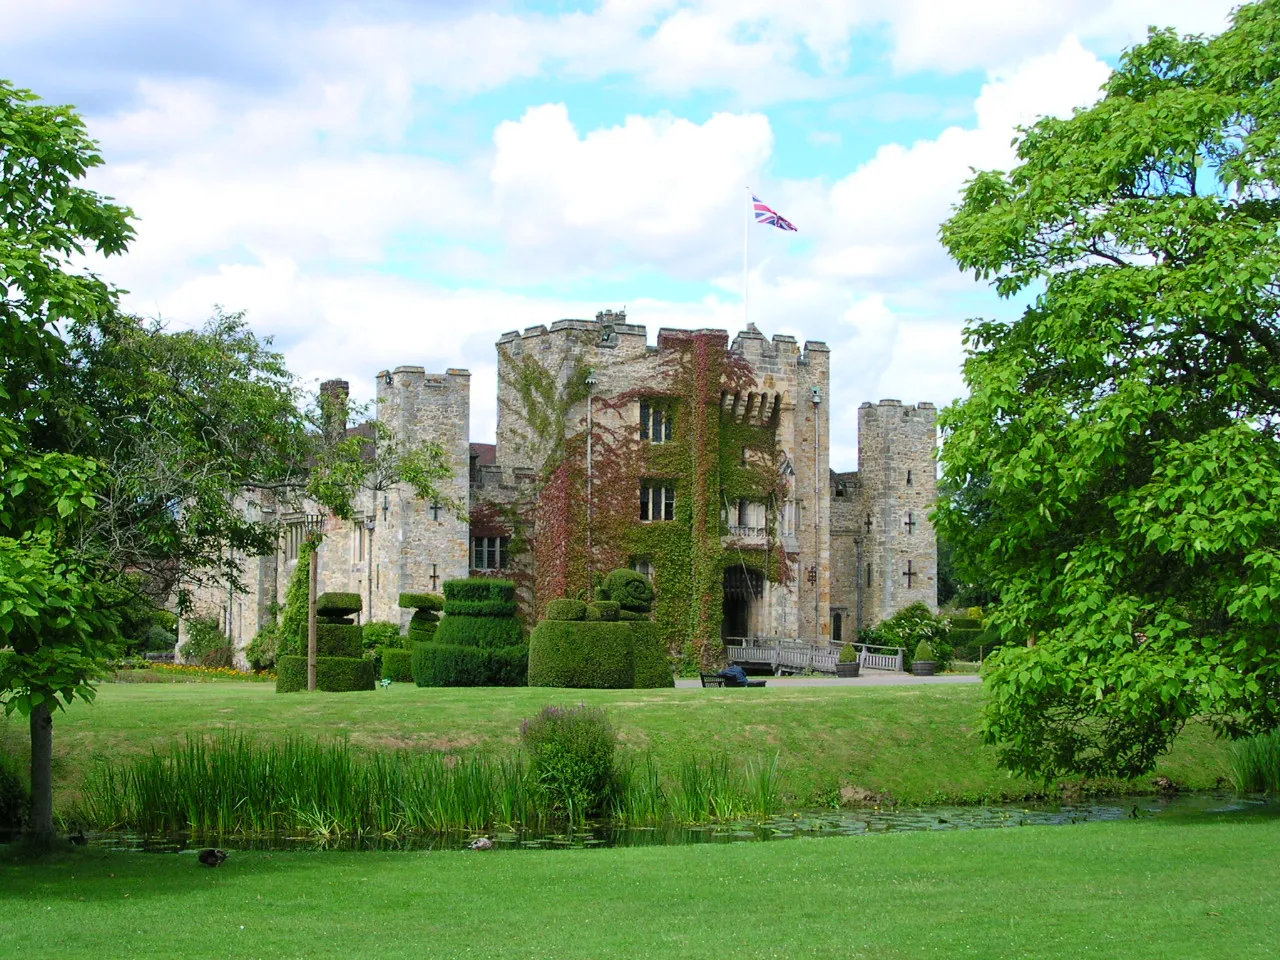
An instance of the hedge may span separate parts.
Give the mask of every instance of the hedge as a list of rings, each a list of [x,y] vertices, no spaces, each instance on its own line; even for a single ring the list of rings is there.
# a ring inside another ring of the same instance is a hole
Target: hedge
[[[439,611],[443,609],[444,598],[439,595],[426,593],[406,593],[399,594],[398,607],[405,609],[414,609],[420,611]]]
[[[587,603],[577,599],[556,599],[549,602],[547,606],[545,619],[560,621],[580,621],[586,619],[587,613]]]
[[[382,678],[396,682],[413,683],[412,666],[412,650],[383,646],[380,651],[382,665],[381,674]]]
[[[620,602],[623,608],[630,611],[641,613],[649,613],[654,597],[653,585],[644,574],[625,568],[612,570],[603,580],[601,591],[605,595],[600,598]]]
[[[608,622],[620,620],[621,604],[616,601],[598,600],[588,605],[586,620]]]
[[[433,640],[438,624],[434,622],[421,622],[411,621],[408,630],[408,638],[410,642],[410,648],[413,642],[424,642]]]
[[[496,649],[440,643],[414,643],[411,668],[413,680],[420,687],[486,686],[519,686],[525,683],[528,648],[522,644],[502,649]]]
[[[343,592],[326,592],[319,595],[316,604],[317,615],[329,618],[346,618],[362,611],[362,602],[359,594]]]
[[[362,690],[373,690],[375,686],[375,665],[373,661],[360,658],[338,657],[319,657],[317,661],[317,689],[329,692],[344,692]],[[307,686],[307,657],[283,656],[277,660],[277,693],[285,693],[305,690]]]
[[[665,641],[657,624],[650,622],[626,624],[632,629],[634,666],[634,688],[661,688],[674,686],[674,678]]]
[[[491,648],[503,648],[524,643],[523,631],[519,622],[513,618],[471,617],[460,615],[447,615],[436,629],[434,641],[443,644]]]
[[[509,618],[515,616],[518,607],[514,600],[488,600],[451,600],[446,602],[446,615],[484,618]]]
[[[317,657],[361,657],[363,653],[363,631],[361,626],[354,625],[319,622],[317,626]]]
[[[515,599],[515,585],[513,581],[501,579],[479,578],[469,578],[448,581],[444,582],[444,613],[451,613],[450,601],[475,600],[473,601],[488,600],[511,601]]]
[[[622,622],[581,622],[544,620],[536,626],[530,638],[528,680],[529,686],[589,688],[632,688],[635,682],[635,624]]]

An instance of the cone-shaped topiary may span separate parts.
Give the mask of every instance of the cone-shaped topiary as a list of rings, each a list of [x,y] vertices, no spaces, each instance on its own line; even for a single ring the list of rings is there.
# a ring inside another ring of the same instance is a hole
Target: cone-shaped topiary
[[[445,582],[444,587],[444,618],[438,624],[418,617],[425,615],[434,618],[437,614],[419,609],[410,625],[410,635],[414,637],[412,667],[415,682],[420,686],[524,685],[527,659],[523,630],[514,615],[516,610],[514,583],[507,580],[473,578]]]

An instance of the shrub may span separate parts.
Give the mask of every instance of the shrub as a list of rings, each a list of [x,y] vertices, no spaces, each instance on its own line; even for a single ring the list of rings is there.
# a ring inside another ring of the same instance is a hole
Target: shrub
[[[874,642],[905,648],[904,668],[909,669],[914,659],[913,652],[921,641],[927,641],[933,650],[938,672],[945,671],[952,658],[952,647],[948,639],[951,622],[944,617],[936,615],[923,603],[917,603],[903,609],[878,625],[877,632],[882,639]]]
[[[841,663],[846,663],[857,662],[859,657],[859,650],[852,644],[846,644],[841,650],[838,660]]]
[[[622,609],[638,613],[649,614],[654,596],[653,585],[645,575],[631,569],[621,568],[612,571],[606,576],[602,584],[603,597],[598,594],[598,599],[617,601]]]
[[[136,652],[153,652],[172,651],[176,644],[177,639],[175,634],[165,627],[158,624],[152,624],[146,631],[141,643],[136,647]]]
[[[317,658],[317,689],[329,692],[345,692],[361,690],[373,690],[376,685],[375,662],[361,658],[335,657]],[[280,656],[277,666],[277,692],[284,693],[305,690],[307,685],[307,658],[298,656]]]
[[[524,637],[522,626],[514,618],[474,617],[459,615],[448,615],[436,626],[434,641],[440,643],[495,648],[502,648],[523,643]]]
[[[354,624],[354,615],[361,611],[362,607],[361,597],[357,593],[341,592],[324,592],[317,597],[316,606],[317,619],[322,622],[342,624]]]
[[[251,668],[256,671],[267,670],[274,667],[279,654],[279,629],[277,625],[273,624],[260,629],[245,650],[245,656]]]
[[[587,604],[581,600],[573,599],[556,599],[548,602],[545,619],[559,621],[580,621],[585,619],[587,615]]]
[[[609,621],[618,621],[621,608],[621,604],[616,601],[598,600],[588,606],[588,619],[610,622]]]
[[[484,600],[451,600],[446,602],[446,615],[451,616],[458,616],[492,618],[505,618],[514,617],[517,611],[517,603],[513,600],[502,600],[486,599]]]
[[[356,658],[363,656],[364,648],[361,627],[353,624],[324,622],[318,622],[317,627],[317,658],[335,657]]]
[[[674,678],[665,640],[657,624],[647,622],[626,624],[632,632],[634,671],[633,687],[638,688],[665,688],[674,686]]]
[[[0,830],[15,830],[21,827],[28,810],[30,798],[23,774],[18,763],[9,756],[0,754]]]
[[[519,645],[491,650],[490,675],[489,684],[496,686],[527,686],[527,675],[529,656],[529,647],[523,643]]]
[[[515,585],[513,581],[502,579],[480,578],[468,578],[448,581],[444,585],[444,610],[446,614],[452,613],[451,603],[457,601],[481,601],[486,600],[513,601],[515,597]]]
[[[186,621],[186,640],[179,649],[179,653],[183,660],[204,665],[215,666],[223,664],[205,662],[210,659],[219,660],[224,656],[227,649],[227,639],[216,620],[208,617],[194,617]]]
[[[489,648],[433,642],[418,642],[413,644],[411,659],[411,678],[419,687],[490,686],[525,686],[527,672],[528,648],[522,644],[504,648]]]
[[[414,609],[420,611],[439,611],[443,609],[444,599],[441,595],[425,593],[406,593],[399,594],[398,606],[403,609]]]
[[[381,657],[381,677],[395,682],[412,683],[414,678],[412,672],[412,650],[397,647],[382,647],[380,651]]]
[[[433,639],[438,625],[435,619],[437,615],[431,612],[423,611],[418,611],[410,621],[407,637],[411,648],[413,642],[425,642]]]
[[[913,657],[913,663],[917,661],[923,662],[936,661],[936,655],[933,647],[927,640],[923,640],[916,646]]]
[[[556,621],[545,620],[536,626],[530,638],[528,680],[530,686],[587,688],[632,688],[635,683],[635,624],[616,622]]]
[[[585,818],[601,808],[614,773],[616,735],[603,710],[581,706],[573,708],[548,706],[521,725],[521,738],[530,758],[530,776],[547,799],[549,807],[574,819]]]
[[[408,638],[401,635],[401,629],[398,623],[379,621],[371,621],[362,626],[362,639],[364,650],[369,651],[381,649],[408,649]]]
[[[280,653],[306,654],[310,561],[314,546],[308,541],[300,546],[297,562],[288,587],[284,608],[281,616],[278,649]]]

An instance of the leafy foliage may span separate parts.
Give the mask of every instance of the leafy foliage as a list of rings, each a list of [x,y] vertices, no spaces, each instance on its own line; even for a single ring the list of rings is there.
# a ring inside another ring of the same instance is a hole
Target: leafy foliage
[[[1280,161],[1274,91],[1280,76],[1280,4],[1270,0],[1238,8],[1231,28],[1218,37],[1184,37],[1160,30],[1124,54],[1099,103],[1064,120],[1045,118],[1023,133],[1012,173],[978,172],[941,235],[956,262],[1009,297],[1031,293],[1034,302],[1013,322],[974,320],[967,326],[969,398],[943,413],[945,476],[953,492],[986,483],[989,514],[972,524],[954,493],[939,505],[935,523],[959,554],[982,557],[1002,601],[992,621],[1010,643],[988,660],[985,737],[1010,769],[1049,778],[1069,773],[1132,775],[1147,771],[1189,719],[1200,716],[1231,738],[1265,732],[1280,726],[1280,526],[1274,492],[1280,488]]]
[[[549,705],[521,725],[521,739],[530,757],[530,774],[548,800],[551,808],[564,813],[572,819],[581,819],[599,810],[605,799],[614,771],[616,734],[603,710],[582,705],[568,708]]]
[[[216,620],[211,618],[197,617],[186,620],[187,641],[178,649],[183,660],[202,666],[215,667],[232,667],[233,654],[227,638]]]

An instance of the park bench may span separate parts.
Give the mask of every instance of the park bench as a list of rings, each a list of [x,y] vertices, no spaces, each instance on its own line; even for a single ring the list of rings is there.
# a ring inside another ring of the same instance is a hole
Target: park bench
[[[700,673],[702,687],[738,687],[742,686],[751,687],[764,687],[768,681],[762,679],[758,680],[747,680],[745,684],[741,684],[731,677],[727,677],[717,673]]]

